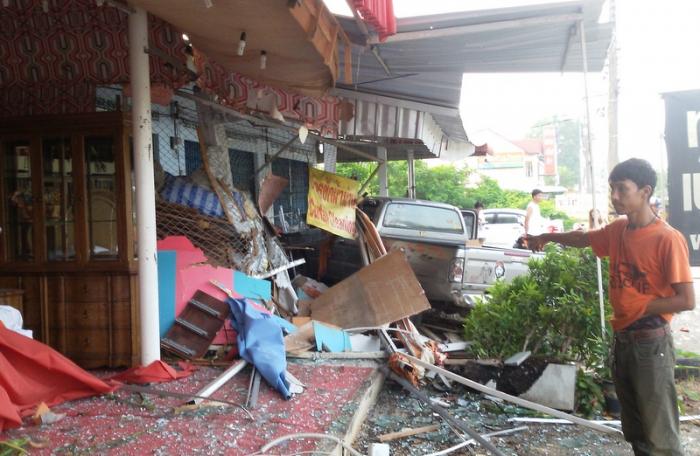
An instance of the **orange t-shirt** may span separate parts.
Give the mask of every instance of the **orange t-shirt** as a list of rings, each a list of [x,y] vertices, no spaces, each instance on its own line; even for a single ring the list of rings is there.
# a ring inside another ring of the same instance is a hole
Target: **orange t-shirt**
[[[589,238],[594,252],[598,257],[610,257],[609,273],[609,286],[610,300],[614,313],[611,323],[615,331],[622,330],[643,316],[648,303],[658,298],[675,296],[675,292],[670,284],[693,282],[689,262],[688,248],[684,236],[661,219],[657,219],[647,226],[632,230],[627,229],[628,222],[627,218],[621,218],[601,229],[589,231]],[[661,314],[665,320],[670,321],[673,314]]]

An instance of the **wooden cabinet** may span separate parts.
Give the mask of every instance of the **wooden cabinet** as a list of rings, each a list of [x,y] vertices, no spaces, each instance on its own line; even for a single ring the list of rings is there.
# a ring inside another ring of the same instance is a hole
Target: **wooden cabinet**
[[[129,123],[120,112],[106,112],[75,115],[5,119],[0,126],[0,223],[0,287],[24,289],[24,318],[26,327],[33,330],[36,338],[52,346],[84,367],[131,365],[138,360],[138,325],[137,266],[135,258],[132,200],[132,169],[129,148]]]

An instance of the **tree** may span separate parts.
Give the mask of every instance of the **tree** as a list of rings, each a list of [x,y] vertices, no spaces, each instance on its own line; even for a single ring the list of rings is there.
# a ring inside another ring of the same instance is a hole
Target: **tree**
[[[460,207],[465,207],[468,202],[466,184],[469,173],[467,169],[459,169],[452,165],[442,165],[430,168],[423,160],[416,160],[415,165],[417,198],[450,204]],[[406,197],[408,193],[408,170],[406,161],[393,161],[388,163],[388,173],[389,195],[395,197]],[[376,167],[376,163],[345,163],[337,165],[337,174],[364,182]],[[375,175],[365,191],[372,195],[378,195],[378,179]]]

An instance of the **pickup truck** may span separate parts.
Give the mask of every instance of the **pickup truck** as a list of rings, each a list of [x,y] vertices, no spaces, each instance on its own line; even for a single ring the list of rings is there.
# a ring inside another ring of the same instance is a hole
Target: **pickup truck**
[[[498,279],[508,280],[527,272],[529,258],[534,254],[528,250],[481,247],[477,240],[476,214],[472,211],[462,211],[451,205],[429,201],[384,197],[367,197],[358,206],[372,219],[388,250],[403,250],[409,262],[431,303],[438,306],[469,308],[473,306],[475,297],[482,295],[485,290]],[[359,249],[355,240],[337,239],[331,251],[325,278],[331,284],[343,279],[359,269],[361,265]]]

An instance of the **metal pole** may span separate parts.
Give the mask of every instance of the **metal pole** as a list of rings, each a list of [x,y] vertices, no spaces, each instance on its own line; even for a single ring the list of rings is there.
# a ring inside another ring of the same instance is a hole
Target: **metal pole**
[[[590,172],[592,201],[593,208],[597,209],[597,205],[596,188],[594,170],[594,159],[592,149],[590,108],[589,104],[588,81],[587,75],[588,71],[586,39],[585,34],[585,28],[583,21],[579,21],[580,36],[583,64],[584,93],[585,101],[586,123],[586,138],[588,154],[588,163]],[[602,337],[606,337],[605,324],[605,315],[601,259],[596,257],[598,295],[599,293],[599,306],[601,330]]]
[[[386,160],[387,160],[387,148],[378,145],[377,150],[377,155],[380,163],[379,170],[379,196],[388,196],[388,172]]]
[[[141,8],[134,6],[134,13],[129,15],[128,24],[130,79],[132,94],[132,127],[136,196],[138,248],[141,354],[141,362],[144,366],[160,358],[159,315],[155,204],[152,137],[149,61],[145,50],[148,46],[147,12]]]

